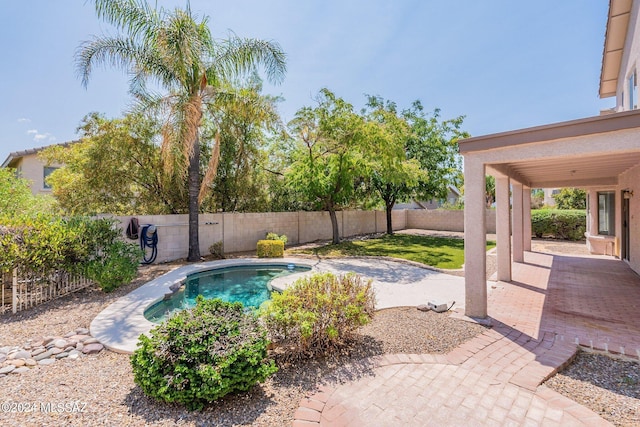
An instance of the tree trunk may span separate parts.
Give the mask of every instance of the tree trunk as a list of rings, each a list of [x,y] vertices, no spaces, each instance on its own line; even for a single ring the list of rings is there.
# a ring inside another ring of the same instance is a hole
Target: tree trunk
[[[189,248],[187,261],[194,262],[200,260],[199,241],[199,222],[198,218],[199,212],[199,204],[198,199],[200,188],[199,163],[200,163],[200,151],[199,136],[196,134],[193,151],[189,159],[188,178],[189,215]]]
[[[395,203],[390,201],[385,201],[386,213],[387,231],[385,232],[389,235],[393,235],[392,218],[392,210]]]
[[[338,226],[336,213],[335,209],[332,205],[328,208],[332,226],[332,244],[336,244],[340,243],[339,230]]]

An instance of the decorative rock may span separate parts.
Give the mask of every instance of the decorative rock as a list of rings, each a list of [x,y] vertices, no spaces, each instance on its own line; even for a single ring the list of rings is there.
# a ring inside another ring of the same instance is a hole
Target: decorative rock
[[[81,353],[77,350],[73,350],[69,352],[68,359],[74,360],[79,358]]]
[[[55,355],[59,354],[63,352],[63,350],[64,349],[55,347],[49,350],[49,351],[51,355]]]
[[[44,351],[46,352],[37,355],[32,358],[37,361],[45,360],[50,357],[51,357],[52,353],[50,349],[49,351]]]
[[[6,374],[10,373],[16,369],[14,365],[8,365],[0,369],[0,374]]]
[[[33,350],[32,349],[31,356],[36,356],[40,354],[45,352],[46,351],[44,347],[40,347]]]
[[[11,364],[13,364],[16,368],[19,367],[23,366],[26,364],[25,359],[14,359],[16,360],[12,360]]]
[[[14,355],[10,358],[15,359],[24,359],[32,357],[30,352],[25,350],[22,350],[12,354]]]
[[[45,346],[46,346],[52,342],[55,338],[56,337],[45,337],[42,342],[42,345]]]
[[[30,370],[31,369],[25,366],[24,366],[16,369],[11,372],[13,374],[18,374],[26,372]]]
[[[2,355],[0,355],[0,363],[2,363],[6,360],[6,356]]]
[[[84,347],[84,344],[80,342],[76,345],[76,349],[79,351],[82,351]]]
[[[26,366],[35,366],[37,365],[37,361],[33,359],[29,358],[31,359],[26,359],[25,362]]]
[[[62,339],[56,339],[54,342],[55,347],[62,349],[63,349],[68,346],[66,340]]]
[[[72,332],[69,332],[62,337],[65,338],[69,338],[77,334],[76,333],[75,331],[70,331]]]
[[[56,359],[43,359],[39,361],[38,360],[38,364],[42,366],[45,366],[50,365],[54,363]]]
[[[79,328],[74,332],[79,335],[89,335],[89,330],[85,328]]]
[[[98,353],[103,350],[104,346],[102,344],[95,342],[97,343],[92,343],[85,345],[82,351],[85,354],[94,354]]]
[[[90,337],[86,338],[88,339],[81,340],[81,341],[84,345],[96,343],[100,343],[99,342],[96,338]]]
[[[75,346],[67,346],[64,350],[64,352],[70,352],[70,351],[75,349]]]
[[[0,353],[5,354],[5,355],[8,354],[11,349],[11,347],[5,346],[0,348]]]
[[[63,352],[58,354],[54,357],[57,359],[61,359],[66,357],[70,354],[67,352]]]
[[[427,305],[423,304],[419,305],[417,307],[418,310],[423,311],[425,312],[430,310],[430,309]]]

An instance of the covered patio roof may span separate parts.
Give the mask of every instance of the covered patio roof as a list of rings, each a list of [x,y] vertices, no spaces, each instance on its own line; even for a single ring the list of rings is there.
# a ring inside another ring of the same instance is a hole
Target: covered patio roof
[[[640,163],[640,142],[637,131],[640,127],[640,110],[624,112],[570,121],[506,132],[470,138],[459,141],[459,150],[462,155],[475,154],[482,156],[483,152],[492,152],[485,163],[489,173],[496,173],[508,176],[530,188],[583,187],[609,185],[616,185],[619,175],[628,169]]]

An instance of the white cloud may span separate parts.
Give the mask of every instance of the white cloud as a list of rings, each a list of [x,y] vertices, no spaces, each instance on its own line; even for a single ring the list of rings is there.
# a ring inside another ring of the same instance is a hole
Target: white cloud
[[[33,140],[37,142],[41,142],[45,141],[52,142],[56,141],[56,140],[55,136],[54,136],[49,133],[41,133],[37,131],[39,130],[33,129],[26,131],[26,133],[33,136]]]
[[[30,123],[31,121],[31,119],[25,118],[19,118],[17,121],[20,123]]]

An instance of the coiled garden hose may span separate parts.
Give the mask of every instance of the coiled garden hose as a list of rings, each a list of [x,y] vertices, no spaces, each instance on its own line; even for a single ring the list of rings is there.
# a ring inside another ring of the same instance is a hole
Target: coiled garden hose
[[[157,251],[158,237],[157,230],[155,225],[147,224],[142,227],[140,233],[140,246],[144,254],[142,264],[146,265],[154,262],[157,256]],[[147,248],[151,248],[151,252],[148,256],[147,252]]]

